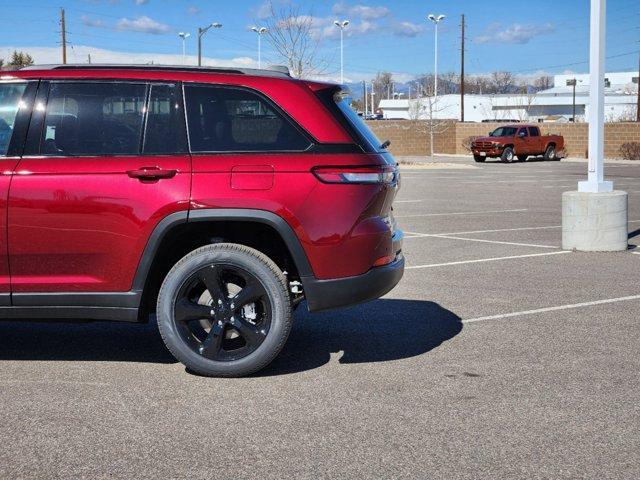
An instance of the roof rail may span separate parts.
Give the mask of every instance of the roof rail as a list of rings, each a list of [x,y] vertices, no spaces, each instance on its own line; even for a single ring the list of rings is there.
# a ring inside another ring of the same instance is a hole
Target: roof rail
[[[237,74],[273,77],[290,77],[289,69],[285,66],[271,66],[266,69],[238,68],[230,67],[218,67],[175,65],[149,64],[142,64],[138,65],[132,64],[46,64],[42,65],[31,65],[26,67],[22,67],[21,70],[99,70],[109,69],[130,70],[149,70],[172,71],[185,71],[207,73],[214,73]]]

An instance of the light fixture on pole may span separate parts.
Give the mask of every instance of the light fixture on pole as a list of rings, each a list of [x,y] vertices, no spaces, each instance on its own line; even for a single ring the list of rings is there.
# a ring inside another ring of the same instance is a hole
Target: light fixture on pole
[[[186,39],[190,37],[190,33],[180,32],[179,31],[178,35],[182,40],[182,50],[183,64],[186,64]]]
[[[435,24],[435,47],[434,70],[434,102],[437,102],[438,88],[438,24],[447,17],[444,15],[439,15],[429,14],[427,19]]]
[[[203,28],[198,27],[198,66],[201,66],[202,62],[202,36],[211,28],[221,28],[223,24],[215,22]]]
[[[265,33],[269,30],[265,27],[258,27],[254,26],[250,29],[258,35],[258,68],[261,68],[261,36]]]
[[[334,23],[340,30],[340,74],[341,84],[344,83],[344,60],[343,37],[344,29],[350,24],[349,20],[345,20],[341,21],[336,20]]]

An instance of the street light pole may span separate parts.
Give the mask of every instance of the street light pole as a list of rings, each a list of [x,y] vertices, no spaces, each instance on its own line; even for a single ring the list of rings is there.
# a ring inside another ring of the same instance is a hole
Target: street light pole
[[[438,24],[447,17],[444,15],[438,15],[430,14],[427,19],[431,21],[435,24],[435,44],[434,67],[434,103],[437,102],[438,90]]]
[[[595,193],[604,192],[610,192],[614,189],[612,182],[604,182],[604,129],[605,107],[604,97],[605,89],[605,50],[606,16],[606,0],[591,0],[590,39],[590,90],[589,113],[589,135],[588,146],[589,150],[588,177],[587,182],[579,182],[578,191]]]
[[[202,28],[198,27],[198,66],[202,66],[202,38],[205,33],[211,28],[222,28],[222,23],[214,22],[207,26]]]
[[[265,27],[258,27],[254,26],[250,28],[253,31],[258,35],[258,68],[261,69],[261,36],[269,30]]]
[[[183,64],[186,64],[186,39],[190,37],[190,33],[180,32],[179,31],[178,35],[182,40],[182,50]]]
[[[341,21],[336,20],[333,24],[340,29],[340,74],[341,84],[345,83],[344,82],[344,48],[343,37],[344,29],[350,24],[349,20],[345,20]]]

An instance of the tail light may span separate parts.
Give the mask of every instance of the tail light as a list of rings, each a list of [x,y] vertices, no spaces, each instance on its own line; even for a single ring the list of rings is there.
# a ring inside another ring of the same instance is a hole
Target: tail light
[[[313,172],[318,179],[324,183],[339,184],[391,184],[395,182],[397,178],[397,169],[392,166],[387,165],[383,166],[353,167],[314,167]]]

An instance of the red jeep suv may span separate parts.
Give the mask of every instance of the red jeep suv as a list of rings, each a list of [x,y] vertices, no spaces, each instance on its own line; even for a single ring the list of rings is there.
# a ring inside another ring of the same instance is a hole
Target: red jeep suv
[[[402,236],[393,219],[392,202],[399,186],[398,169],[391,156],[352,110],[338,85],[292,79],[284,71],[147,66],[59,65],[2,72],[0,79],[0,316],[8,319],[111,320],[143,322],[155,314],[162,337],[172,354],[194,372],[214,376],[242,376],[269,365],[283,347],[292,326],[292,310],[304,299],[310,312],[341,307],[380,297],[394,287],[403,275]]]

